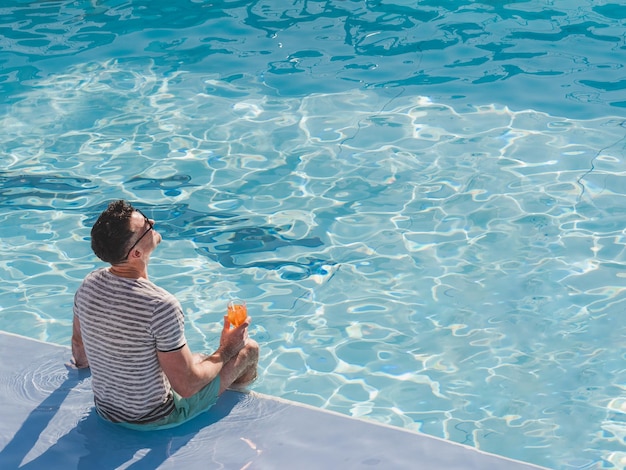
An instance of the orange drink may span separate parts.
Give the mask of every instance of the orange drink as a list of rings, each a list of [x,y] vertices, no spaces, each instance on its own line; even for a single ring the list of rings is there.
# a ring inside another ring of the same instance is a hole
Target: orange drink
[[[247,316],[247,307],[245,301],[241,300],[232,300],[228,302],[227,308],[228,318],[231,325],[235,327],[239,326],[246,320]]]

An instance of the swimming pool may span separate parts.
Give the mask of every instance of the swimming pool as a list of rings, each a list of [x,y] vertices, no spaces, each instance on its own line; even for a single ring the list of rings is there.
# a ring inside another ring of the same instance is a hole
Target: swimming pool
[[[226,302],[232,295],[246,298],[254,324],[252,333],[262,346],[262,376],[254,390],[353,415],[420,431],[552,468],[625,468],[625,287],[624,80],[624,7],[610,2],[425,2],[295,2],[277,8],[273,2],[121,1],[16,1],[0,9],[5,21],[0,41],[2,130],[0,140],[0,329],[69,345],[72,295],[84,275],[98,265],[88,246],[89,228],[108,200],[124,197],[155,219],[164,241],[151,261],[151,279],[177,295],[186,311],[189,343],[194,350],[214,348]]]

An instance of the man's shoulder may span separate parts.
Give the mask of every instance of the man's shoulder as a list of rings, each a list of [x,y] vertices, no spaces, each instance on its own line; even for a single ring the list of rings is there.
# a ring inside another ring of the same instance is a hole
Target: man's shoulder
[[[136,280],[139,287],[143,290],[150,293],[155,296],[165,297],[173,295],[167,291],[167,290],[159,286],[150,280],[142,278]]]
[[[87,274],[84,278],[79,288],[83,288],[91,284],[98,283],[102,282],[103,277],[103,273],[105,270],[105,268],[99,268],[92,271]]]
[[[142,279],[138,281],[144,293],[148,295],[156,301],[160,303],[175,305],[178,305],[179,303],[176,297],[171,293],[165,289],[157,285],[151,281],[146,279]]]

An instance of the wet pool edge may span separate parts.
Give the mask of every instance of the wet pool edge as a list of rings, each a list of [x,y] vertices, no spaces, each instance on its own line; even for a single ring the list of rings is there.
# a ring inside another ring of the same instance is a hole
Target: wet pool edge
[[[100,420],[93,411],[89,372],[70,369],[65,366],[70,357],[70,348],[0,331],[0,353],[4,359],[0,365],[0,467],[5,468],[98,468],[184,468],[309,469],[333,468],[400,469],[416,468],[439,469],[499,469],[526,470],[543,468],[483,452],[473,448],[416,432],[370,422],[278,398],[256,393],[226,392],[209,412],[173,430],[141,433],[120,428]]]

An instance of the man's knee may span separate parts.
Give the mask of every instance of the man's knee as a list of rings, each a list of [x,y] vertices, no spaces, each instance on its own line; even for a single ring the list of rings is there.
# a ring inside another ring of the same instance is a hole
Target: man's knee
[[[258,362],[259,354],[259,346],[257,342],[251,339],[246,340],[246,344],[239,354],[241,354],[242,358],[249,364]]]

